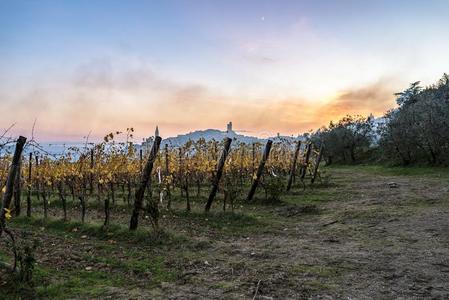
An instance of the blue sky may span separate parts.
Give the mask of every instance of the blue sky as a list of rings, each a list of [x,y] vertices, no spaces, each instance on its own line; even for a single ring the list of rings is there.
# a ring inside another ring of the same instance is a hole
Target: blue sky
[[[76,139],[90,131],[99,136],[109,131],[134,126],[142,137],[150,134],[155,124],[160,124],[162,134],[170,135],[200,128],[221,127],[230,119],[238,127],[257,134],[261,132],[295,134],[324,124],[347,113],[380,114],[394,105],[393,93],[406,87],[409,82],[421,80],[426,84],[434,82],[449,69],[449,43],[444,35],[449,23],[449,1],[142,1],[4,1],[0,3],[0,110],[12,112],[0,122],[0,128],[16,123],[15,130],[19,133],[28,132],[34,119],[38,120],[39,137],[45,140]]]

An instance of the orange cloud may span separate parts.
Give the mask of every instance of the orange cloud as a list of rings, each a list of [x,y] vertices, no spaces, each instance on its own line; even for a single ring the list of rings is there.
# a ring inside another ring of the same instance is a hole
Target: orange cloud
[[[381,114],[394,105],[394,92],[397,92],[392,85],[391,81],[385,80],[381,80],[376,83],[358,88],[348,90],[338,93],[338,96],[331,100],[325,107],[326,112],[331,115],[354,114],[367,114],[371,113],[376,114]]]
[[[20,92],[11,98],[0,97],[0,110],[11,112],[0,121],[0,127],[6,127],[17,121],[16,133],[29,135],[33,121],[37,118],[36,137],[46,140],[79,140],[92,130],[92,138],[100,138],[109,131],[118,130],[133,126],[141,138],[152,135],[155,126],[159,125],[162,136],[169,136],[198,129],[213,128],[223,128],[228,121],[233,121],[236,128],[243,129],[255,135],[269,135],[278,133],[294,135],[319,127],[347,114],[366,114],[373,113],[379,115],[394,105],[392,81],[382,80],[373,84],[340,92],[324,104],[297,97],[263,100],[234,95],[199,84],[182,83],[159,76],[149,68],[144,67],[126,70],[118,70],[106,60],[100,60],[80,67],[72,76],[55,82],[42,80],[25,92]]]

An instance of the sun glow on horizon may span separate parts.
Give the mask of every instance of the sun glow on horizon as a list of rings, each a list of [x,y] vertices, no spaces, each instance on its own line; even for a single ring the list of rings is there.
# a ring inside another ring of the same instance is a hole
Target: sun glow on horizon
[[[444,12],[449,10],[449,3],[436,1],[428,5],[397,1],[377,1],[373,3],[336,3],[324,0],[311,3],[303,1],[228,1],[216,2],[192,1],[187,5],[181,1],[135,1],[132,6],[119,1],[72,2],[62,0],[56,6],[53,1],[42,0],[37,3],[22,3],[18,1],[1,1],[0,7],[0,110],[9,112],[0,121],[0,129],[15,123],[13,134],[30,134],[33,122],[37,119],[36,136],[42,140],[77,141],[90,132],[96,140],[111,131],[135,127],[140,139],[151,135],[157,124],[166,137],[200,129],[221,128],[231,120],[242,129],[256,135],[274,134],[296,135],[319,127],[348,114],[379,115],[395,106],[393,94],[406,88],[409,82],[420,80],[431,84],[446,71],[444,67],[449,65],[449,43],[426,33],[430,31],[443,34],[449,20]],[[391,13],[400,9],[402,14]],[[418,34],[421,42],[415,42]]]

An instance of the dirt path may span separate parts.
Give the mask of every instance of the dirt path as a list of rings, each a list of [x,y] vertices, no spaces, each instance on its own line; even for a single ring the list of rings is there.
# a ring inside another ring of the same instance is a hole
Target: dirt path
[[[201,213],[194,218],[191,214],[167,217],[163,223],[171,230],[187,237],[190,242],[174,241],[164,246],[155,246],[137,241],[122,241],[114,236],[102,238],[86,233],[73,232],[72,228],[52,231],[42,227],[33,228],[45,246],[37,257],[39,264],[50,270],[48,276],[62,272],[56,281],[73,280],[73,285],[78,284],[78,277],[99,290],[90,294],[95,296],[61,295],[56,297],[63,298],[146,299],[252,299],[257,292],[257,299],[449,299],[449,178],[385,175],[362,168],[331,168],[333,186],[304,192],[299,191],[285,199],[289,204],[284,206],[260,206],[243,208],[244,215],[249,215],[258,222],[246,231],[245,219],[219,222],[214,225]],[[127,213],[115,218],[127,222]]]
[[[282,217],[279,228],[270,233],[222,239],[213,243],[211,258],[203,265],[193,267],[194,271],[186,270],[186,284],[178,283],[165,288],[163,293],[172,298],[230,298],[251,299],[257,289],[259,299],[399,299],[426,298],[447,299],[449,292],[449,239],[447,234],[449,227],[449,187],[447,179],[374,175],[367,172],[344,169],[337,169],[332,171],[337,185],[331,189],[332,198],[319,205],[320,213],[315,215],[294,214],[290,217]],[[394,181],[398,187],[388,186]],[[294,210],[291,206],[285,210]],[[273,211],[279,213],[284,209]]]

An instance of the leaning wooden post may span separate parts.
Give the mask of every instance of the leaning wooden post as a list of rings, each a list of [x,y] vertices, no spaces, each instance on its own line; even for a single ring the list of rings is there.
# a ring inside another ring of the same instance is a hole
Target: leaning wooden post
[[[27,217],[31,217],[31,202],[32,184],[32,152],[29,153],[28,170],[28,182],[27,180],[28,185],[27,196]]]
[[[324,149],[323,144],[321,144],[319,152],[317,156],[313,172],[311,180],[311,184],[315,183],[313,182],[315,181],[319,166],[320,163],[322,158],[322,154]]]
[[[301,168],[300,175],[301,182],[304,179],[307,172],[307,169],[310,158],[311,153],[312,149],[312,145],[313,144],[309,143],[306,150],[304,164]]]
[[[240,178],[240,187],[243,188],[244,182],[244,164],[245,152],[245,148],[243,144],[241,147],[240,164],[239,176]]]
[[[35,155],[35,161],[36,177],[35,186],[36,184],[36,194],[38,202],[40,202],[40,187],[39,172],[38,168],[39,164],[39,158],[37,152]]]
[[[168,144],[165,144],[165,180],[166,184],[167,202],[167,209],[170,209],[171,207],[171,198],[170,183],[168,179],[166,178],[170,175],[169,162],[169,155]]]
[[[18,217],[21,213],[21,189],[22,187],[21,178],[22,158],[23,157],[20,157],[18,167],[17,166],[16,178],[14,184],[13,199],[14,197],[14,215]]]
[[[255,143],[252,143],[252,176],[254,176],[255,168]]]
[[[0,237],[4,231],[6,218],[6,210],[10,207],[13,194],[14,186],[14,182],[16,178],[19,165],[22,153],[26,141],[26,137],[20,136],[17,141],[15,151],[13,157],[12,163],[10,168],[6,184],[6,190],[4,194],[0,214]]]
[[[287,186],[287,191],[290,191],[294,176],[295,176],[295,172],[296,168],[297,160],[299,153],[301,145],[301,141],[299,140],[296,145],[292,161],[292,164],[290,170]]]
[[[149,183],[153,167],[154,162],[158,153],[160,144],[162,139],[158,136],[156,136],[152,146],[152,148],[141,177],[140,185],[135,195],[134,207],[130,222],[130,230],[136,230],[138,225],[139,212],[143,209],[143,203],[145,191]]]
[[[143,162],[143,151],[141,148],[139,151],[139,167],[140,173],[142,173],[143,165],[142,160]]]
[[[217,170],[216,175],[212,183],[212,189],[205,207],[205,211],[208,212],[210,209],[213,201],[216,195],[221,177],[222,177],[223,170],[227,155],[228,155],[232,140],[231,138],[227,137],[226,136],[224,143],[224,148],[217,166]]]
[[[94,174],[93,170],[95,165],[94,156],[94,149],[91,149],[90,154],[90,170],[89,183],[89,187],[90,195],[92,195],[94,191],[94,183],[93,185],[94,178]]]
[[[272,140],[268,140],[261,160],[259,166],[257,170],[256,176],[253,181],[252,185],[246,200],[250,202],[253,198],[257,187],[263,172],[265,165],[265,164],[268,159],[272,145]]]

